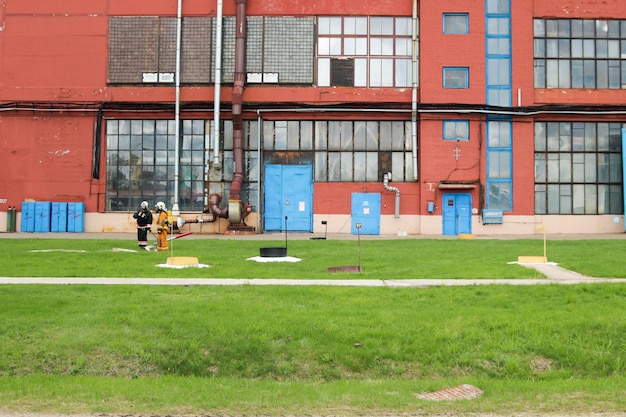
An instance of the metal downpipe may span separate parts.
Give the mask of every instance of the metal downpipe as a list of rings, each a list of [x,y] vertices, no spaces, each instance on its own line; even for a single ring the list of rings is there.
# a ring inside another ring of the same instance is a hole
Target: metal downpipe
[[[413,172],[413,180],[418,181],[418,172],[417,131],[417,99],[418,61],[418,29],[419,31],[417,12],[417,0],[413,0],[412,15],[412,21],[413,25],[412,34],[412,109],[411,126],[412,148]]]
[[[220,171],[221,165],[219,157],[220,135],[220,122],[221,100],[221,88],[222,56],[223,16],[223,0],[217,0],[216,33],[216,50],[215,54],[214,97],[214,112],[213,135],[213,168]]]
[[[176,53],[175,94],[175,134],[176,138],[175,143],[175,150],[174,185],[174,199],[172,207],[172,212],[175,216],[179,214],[179,208],[178,204],[179,198],[179,186],[180,168],[179,164],[180,148],[180,85],[181,63],[182,11],[182,0],[178,0],[177,11]]]
[[[243,146],[243,128],[242,115],[243,95],[245,76],[246,21],[246,10],[247,0],[236,0],[236,32],[235,55],[235,75],[232,102],[233,142],[234,175],[229,195],[228,216],[230,224],[239,224],[242,220],[242,212],[241,191],[243,180],[243,167],[244,163]]]

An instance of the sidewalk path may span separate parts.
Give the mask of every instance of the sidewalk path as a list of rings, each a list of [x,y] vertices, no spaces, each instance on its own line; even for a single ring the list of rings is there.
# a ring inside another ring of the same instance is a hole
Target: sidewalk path
[[[626,279],[614,278],[592,278],[564,269],[553,263],[522,265],[533,268],[546,275],[547,279],[418,279],[392,280],[376,279],[332,280],[258,279],[228,279],[206,278],[116,278],[104,277],[100,278],[58,277],[0,277],[0,284],[50,284],[63,285],[80,284],[103,285],[141,285],[164,286],[242,286],[246,285],[267,286],[289,285],[294,286],[331,286],[364,287],[415,288],[446,286],[495,285],[546,285],[555,284],[566,285],[604,283],[619,283],[626,284]]]

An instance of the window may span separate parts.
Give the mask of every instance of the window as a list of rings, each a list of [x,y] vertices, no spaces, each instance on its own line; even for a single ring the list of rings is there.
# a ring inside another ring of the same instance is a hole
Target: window
[[[405,17],[368,17],[346,16],[344,17],[319,17],[317,31],[317,82],[318,86],[393,87],[408,87],[412,85],[412,19]]]
[[[469,18],[467,13],[443,13],[443,34],[467,34],[469,31]]]
[[[626,55],[626,20],[582,19],[534,19],[534,84],[536,88],[609,89],[626,89],[626,64],[623,59]]]
[[[487,0],[486,29],[486,103],[490,105],[508,107],[512,104],[511,59],[511,21],[509,0]]]
[[[535,214],[623,214],[622,181],[622,162],[621,129],[626,126],[620,123],[566,122],[537,122],[535,126],[534,142],[535,154]]]
[[[487,200],[486,207],[489,209],[500,209],[504,211],[512,211],[512,122],[507,119],[493,119],[487,121],[487,179],[486,183],[487,191]]]
[[[451,120],[443,122],[443,140],[469,140],[469,121],[465,120],[459,121],[454,121]]]
[[[176,133],[174,120],[108,120],[106,124],[106,194],[105,199],[107,211],[124,211],[135,210],[141,201],[147,200],[152,204],[162,200],[168,206],[173,203],[175,183],[175,159]],[[220,161],[223,168],[219,177],[211,176],[210,183],[205,183],[206,161],[210,147],[209,133],[213,122],[204,120],[181,120],[179,139],[179,172],[178,185],[180,210],[200,211],[204,208],[205,188],[209,187],[212,193],[218,190],[228,196],[234,175],[233,134],[233,124],[231,120],[222,120],[221,125]],[[258,146],[258,123],[254,121],[243,121],[243,129],[244,177],[241,192],[242,201],[246,201],[253,206],[258,206],[259,157]]]
[[[142,200],[148,200],[152,205],[161,200],[169,207],[174,198],[175,152],[176,143],[175,124],[174,120],[108,120],[106,125],[107,149],[106,210],[111,211],[127,211],[136,209]],[[201,120],[185,120],[180,123],[181,130],[179,151],[179,205],[182,210],[202,210],[204,203],[204,150],[205,122]]]
[[[176,69],[176,30],[177,22],[175,17],[164,17],[150,16],[128,17],[112,16],[109,21],[108,58],[108,79],[110,83],[133,83],[174,82],[173,75]],[[209,83],[212,65],[211,38],[212,19],[203,17],[184,17],[183,22],[183,48],[181,48],[181,59],[183,71],[181,75],[181,82],[192,83]]]
[[[383,181],[383,173],[392,172],[394,181],[408,181],[412,179],[413,171],[411,132],[410,122],[402,121],[263,121],[263,141],[264,159],[275,163],[310,164],[314,165],[314,179],[318,182],[374,182]]]
[[[148,84],[163,82],[173,83],[176,66],[176,45],[177,21],[175,17],[163,16],[112,16],[109,20],[108,59],[108,82],[115,84]],[[315,17],[267,16],[250,16],[247,20],[247,40],[246,69],[253,82],[264,82],[313,85],[314,81],[315,35]],[[182,18],[181,61],[181,82],[191,84],[205,84],[214,82],[214,44],[215,18],[195,16]],[[234,83],[235,63],[236,19],[233,15],[223,18],[223,54],[222,83]]]
[[[469,88],[469,68],[456,68],[450,67],[443,69],[443,84],[444,88]]]

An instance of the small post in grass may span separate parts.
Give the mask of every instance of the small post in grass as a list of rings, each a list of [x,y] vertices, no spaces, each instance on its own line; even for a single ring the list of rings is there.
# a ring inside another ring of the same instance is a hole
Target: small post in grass
[[[355,226],[357,230],[358,250],[358,265],[341,266],[329,267],[327,271],[331,273],[342,272],[362,272],[361,266],[361,262],[360,239],[360,230],[363,224],[359,223],[356,223]]]
[[[535,229],[543,232],[543,256],[518,256],[518,263],[547,263],[546,235],[546,229],[544,224],[538,224]]]
[[[360,223],[356,223],[357,234],[358,248],[358,271],[361,272],[361,257],[360,238],[360,230],[362,226],[362,224]]]

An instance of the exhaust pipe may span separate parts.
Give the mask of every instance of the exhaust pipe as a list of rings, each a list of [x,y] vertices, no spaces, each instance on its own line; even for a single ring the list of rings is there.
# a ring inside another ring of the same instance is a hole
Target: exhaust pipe
[[[389,172],[390,173],[385,173],[383,177],[383,182],[384,188],[388,191],[395,192],[395,210],[394,215],[395,219],[400,217],[399,213],[400,207],[400,192],[398,188],[396,187],[390,186],[389,183],[391,180],[391,175],[393,175]]]
[[[228,218],[230,225],[239,225],[251,211],[251,207],[241,202],[241,189],[244,178],[243,171],[244,160],[243,145],[243,124],[242,117],[243,95],[245,76],[246,23],[246,12],[247,0],[236,0],[236,33],[235,56],[235,76],[232,99],[233,145],[234,175],[231,184],[228,206],[224,208],[220,208],[221,197],[217,194],[211,194],[206,212],[212,213],[214,217],[213,222],[217,217]]]
[[[236,33],[235,56],[235,75],[232,102],[233,142],[234,175],[229,196],[228,212],[228,216],[230,224],[241,224],[242,218],[241,188],[243,181],[243,129],[242,112],[245,71],[246,28],[246,10],[247,0],[236,0]]]

